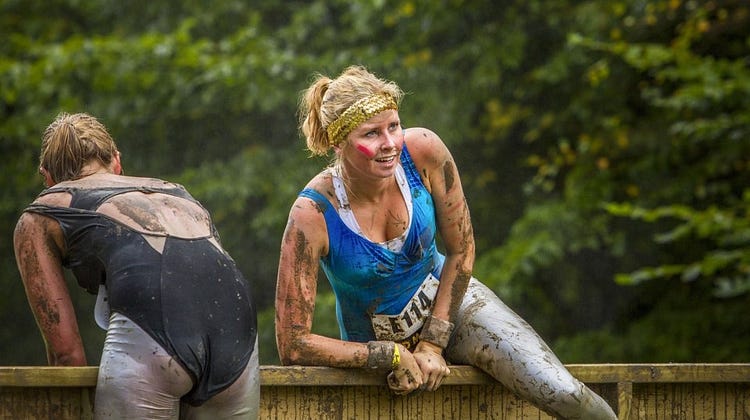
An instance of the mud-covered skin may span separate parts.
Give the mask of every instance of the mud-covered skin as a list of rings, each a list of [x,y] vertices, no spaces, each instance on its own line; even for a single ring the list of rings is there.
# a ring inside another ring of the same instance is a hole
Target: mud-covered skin
[[[326,224],[320,208],[310,199],[302,197],[296,200],[291,210],[288,224],[282,241],[277,288],[277,341],[281,359],[284,364],[324,365],[340,367],[361,367],[366,365],[368,352],[364,343],[346,342],[310,333],[317,280],[319,259],[327,254],[328,249]],[[449,319],[449,307],[457,308],[469,278],[473,261],[473,242],[469,215],[452,158],[440,139],[427,129],[408,129],[405,135],[411,151],[412,144],[421,157],[418,169],[424,173],[423,179],[432,182],[432,196],[441,203],[438,207],[448,217],[440,223],[441,234],[453,241],[448,261],[454,269],[444,269],[437,306],[441,310],[433,313],[443,319]],[[406,218],[401,213],[392,211],[393,206],[368,204],[364,192],[385,191],[388,202],[404,204],[403,199],[391,176],[382,179],[383,183],[368,189],[363,187],[362,180],[356,185],[347,184],[347,188],[356,189],[356,201],[351,207],[369,239],[374,242],[385,241],[404,232]],[[429,389],[436,389],[449,370],[441,354],[442,350],[419,342],[413,354],[405,350],[400,367],[396,372],[393,390],[400,393],[412,391],[424,385]],[[345,165],[360,162],[364,168],[371,164],[357,161],[367,157],[353,148],[341,147],[341,153],[353,152],[353,156],[340,158],[344,166],[344,174],[354,174],[371,182],[384,173],[380,167],[369,172]],[[319,192],[335,206],[339,206],[328,170],[324,170],[305,186]],[[379,156],[392,156],[400,151],[403,139],[396,139],[388,148],[380,149]],[[387,119],[397,117],[396,113],[382,116],[389,128],[393,126]],[[382,210],[381,217],[372,217]],[[374,118],[376,128],[380,119]],[[351,135],[360,135],[356,129]],[[448,171],[448,181],[443,180]]]
[[[44,340],[49,364],[55,366],[86,366],[86,359],[78,328],[76,316],[70,298],[62,268],[57,262],[61,260],[63,241],[61,231],[54,221],[39,215],[23,214],[19,219],[14,232],[14,245],[17,263],[24,285],[28,301]]]
[[[462,190],[459,173],[452,156],[438,136],[430,130],[422,128],[407,129],[407,141],[413,158],[424,184],[435,200],[435,206],[440,234],[446,247],[446,257],[445,266],[441,275],[441,290],[433,314],[439,318],[451,321],[453,319],[467,287],[473,269],[475,246],[469,208]]]
[[[532,402],[551,415],[566,419],[616,419],[616,415],[604,400],[572,376],[547,345],[526,322],[505,305],[492,291],[473,278],[456,317],[456,328],[446,351],[446,358],[453,363],[473,365],[483,370],[523,398]]]
[[[319,365],[341,367],[366,367],[369,354],[366,343],[352,343],[317,335],[311,333],[317,287],[318,259],[327,252],[327,244],[321,240],[321,233],[309,228],[311,224],[316,227],[318,218],[322,219],[322,209],[311,200],[298,198],[292,208],[282,241],[276,296],[276,327],[277,343],[282,364],[289,365]],[[324,182],[327,177],[330,186],[330,176],[323,174],[313,182]],[[329,190],[327,195],[334,193]]]

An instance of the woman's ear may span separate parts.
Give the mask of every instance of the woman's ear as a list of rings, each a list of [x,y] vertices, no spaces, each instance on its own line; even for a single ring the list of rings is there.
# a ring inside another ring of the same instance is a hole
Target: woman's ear
[[[348,140],[348,139],[343,140],[345,141],[340,142],[334,146],[331,147],[336,155],[341,156],[347,144]]]
[[[120,153],[118,150],[113,157],[111,165],[112,171],[113,173],[117,175],[121,175],[122,173],[122,167],[121,162]]]
[[[44,183],[47,188],[51,187],[56,184],[52,178],[52,177],[49,172],[45,168],[40,166],[39,171],[39,172],[44,178]]]

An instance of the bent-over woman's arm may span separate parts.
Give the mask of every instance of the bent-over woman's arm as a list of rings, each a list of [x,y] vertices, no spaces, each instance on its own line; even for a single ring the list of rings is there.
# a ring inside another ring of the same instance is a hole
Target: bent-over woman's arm
[[[63,239],[59,225],[53,220],[43,216],[25,212],[20,218],[14,232],[14,248],[18,267],[25,289],[28,301],[44,340],[49,364],[55,366],[86,366],[86,359],[82,341],[80,336],[76,317],[63,272],[62,259]]]

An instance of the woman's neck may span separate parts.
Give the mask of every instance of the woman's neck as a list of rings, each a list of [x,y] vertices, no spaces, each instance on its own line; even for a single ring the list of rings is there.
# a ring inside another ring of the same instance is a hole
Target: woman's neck
[[[357,202],[363,204],[378,204],[382,202],[384,197],[394,191],[394,187],[397,187],[395,175],[387,178],[369,179],[359,176],[353,175],[341,164],[338,169],[338,174],[342,180],[346,190],[348,199],[350,203]]]
[[[106,167],[99,162],[95,161],[86,164],[82,168],[79,176],[75,179],[81,179],[90,176],[100,174],[109,174],[113,172],[107,167]]]

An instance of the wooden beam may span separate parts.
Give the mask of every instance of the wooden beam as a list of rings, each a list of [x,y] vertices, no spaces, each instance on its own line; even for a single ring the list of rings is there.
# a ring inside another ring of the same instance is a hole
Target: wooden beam
[[[572,374],[585,383],[715,383],[730,382],[737,383],[750,382],[750,363],[739,364],[572,364],[567,366]],[[272,386],[359,386],[384,385],[383,375],[377,375],[363,369],[344,369],[308,366],[279,366],[265,365],[260,368],[261,384]],[[60,367],[19,366],[15,367],[0,367],[0,386],[11,387],[88,387],[96,385],[98,368],[94,366],[88,367]],[[451,366],[451,375],[445,379],[444,385],[474,385],[495,384],[494,380],[482,371],[469,366]]]
[[[21,366],[17,367],[0,367],[0,387],[90,387],[95,386],[97,381],[98,367],[60,367]]]
[[[750,382],[750,363],[738,363],[724,364],[710,363],[676,364],[613,364],[567,365],[571,373],[580,380],[587,383],[615,383],[622,382],[645,383],[675,383]]]

